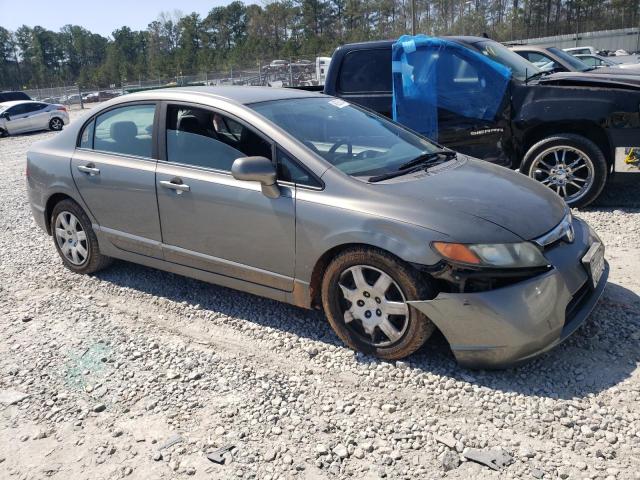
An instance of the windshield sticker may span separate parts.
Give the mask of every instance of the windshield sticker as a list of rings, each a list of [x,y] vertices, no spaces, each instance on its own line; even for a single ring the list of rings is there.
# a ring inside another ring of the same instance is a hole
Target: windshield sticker
[[[330,100],[328,103],[338,108],[343,108],[349,105],[349,103],[341,99],[332,99],[334,100]]]

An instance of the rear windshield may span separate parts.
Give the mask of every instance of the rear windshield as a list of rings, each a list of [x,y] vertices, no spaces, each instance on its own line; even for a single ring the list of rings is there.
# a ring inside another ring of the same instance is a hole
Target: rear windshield
[[[550,47],[548,50],[557,56],[570,65],[574,69],[577,71],[585,71],[593,69],[588,65],[581,60],[570,54],[564,51],[554,47]]]

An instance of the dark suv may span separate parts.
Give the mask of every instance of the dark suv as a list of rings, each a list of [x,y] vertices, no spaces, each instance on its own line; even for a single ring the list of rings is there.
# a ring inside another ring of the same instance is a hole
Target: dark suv
[[[560,195],[572,206],[586,206],[600,194],[610,174],[614,172],[640,172],[640,76],[579,73],[547,73],[499,43],[486,38],[472,37],[444,37],[448,44],[457,48],[464,47],[510,69],[510,78],[496,113],[489,118],[470,117],[460,113],[464,108],[445,108],[439,104],[437,111],[437,141],[454,150],[501,165],[516,169],[550,187]],[[337,49],[332,59],[325,84],[324,93],[343,98],[393,118],[392,40],[344,45]],[[466,88],[466,94],[449,100],[461,106],[480,95],[492,94],[483,77],[479,63],[465,56],[455,69],[438,70],[437,87],[445,90],[449,87]],[[427,136],[431,133],[428,126],[407,125]]]
[[[0,94],[0,103],[11,101],[26,100],[32,100],[26,93],[19,91],[2,91]]]

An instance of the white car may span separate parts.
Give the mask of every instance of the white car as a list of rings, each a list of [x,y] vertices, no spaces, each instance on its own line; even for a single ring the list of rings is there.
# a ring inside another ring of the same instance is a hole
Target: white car
[[[57,104],[50,104],[34,101],[11,101],[0,103],[0,136],[4,136],[47,129],[57,131],[62,130],[63,126],[69,124],[69,115],[65,106]]]
[[[583,54],[590,54],[594,55],[598,53],[596,49],[592,46],[585,46],[581,47],[577,47],[565,48],[563,50],[568,53],[572,55]]]
[[[640,72],[640,63],[621,63],[598,55],[584,54],[578,54],[574,56],[590,66],[598,68],[604,67],[615,68],[620,68],[630,70],[630,73],[636,73]]]

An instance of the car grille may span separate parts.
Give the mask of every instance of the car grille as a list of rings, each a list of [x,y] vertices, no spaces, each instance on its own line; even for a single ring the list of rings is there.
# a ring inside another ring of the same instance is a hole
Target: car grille
[[[593,289],[592,288],[589,279],[583,283],[583,284],[576,292],[573,296],[571,300],[567,305],[565,312],[565,322],[564,329],[570,326],[572,321],[575,317],[575,315],[580,309],[585,302],[589,297],[589,295]]]

